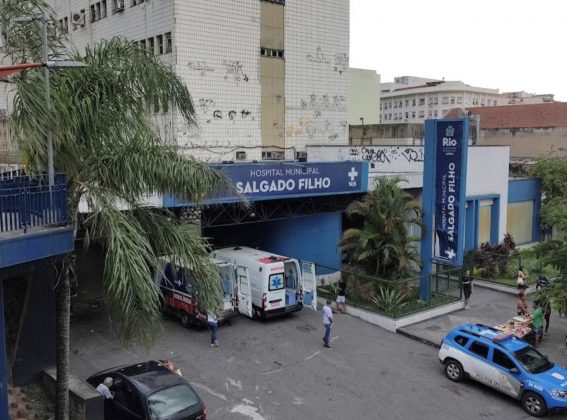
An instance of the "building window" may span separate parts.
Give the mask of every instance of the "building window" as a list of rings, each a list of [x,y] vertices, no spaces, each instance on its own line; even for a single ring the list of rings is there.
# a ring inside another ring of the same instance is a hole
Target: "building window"
[[[421,106],[425,105],[425,98],[420,98],[419,101],[419,105]]]
[[[147,48],[151,55],[153,55],[155,54],[154,49],[154,38],[152,37],[147,39]]]
[[[165,34],[165,53],[171,53],[172,51],[172,41],[171,32],[169,32]]]
[[[146,40],[141,40],[139,43],[140,48],[145,49],[146,49]]]
[[[157,49],[157,53],[158,55],[162,55],[164,53],[163,42],[163,35],[157,35],[156,37]]]
[[[95,5],[91,5],[90,8],[90,21],[91,23],[96,21],[98,20],[96,16],[95,7]]]
[[[507,212],[507,232],[512,235],[516,243],[520,244],[533,242],[532,233],[533,226],[534,202],[532,201],[523,201],[525,202],[508,203]]]
[[[412,99],[412,106],[414,106],[415,108],[416,104],[416,99],[414,99],[416,98]]]
[[[462,96],[458,96],[457,99],[457,104],[462,104],[463,100],[463,97]]]
[[[493,106],[497,106],[497,100],[493,100]]]
[[[405,114],[405,119],[407,120],[409,117],[409,112],[406,111]]]
[[[113,1],[112,6],[112,13],[121,12],[124,10],[124,0],[111,0]]]
[[[450,99],[450,103],[453,104],[455,104],[455,98],[453,95]]]
[[[131,7],[133,7],[140,4],[145,2],[145,0],[132,0],[131,3]]]
[[[405,101],[405,107],[409,107],[409,101],[407,98]]]
[[[419,111],[419,118],[424,118],[425,115],[423,110]]]
[[[262,0],[265,1],[285,5],[285,0]]]
[[[412,115],[411,113],[413,119],[417,118],[416,117],[416,112],[414,111],[412,111]]]
[[[394,108],[398,109],[397,108],[398,106],[397,105],[397,101],[394,101]]]
[[[260,51],[262,56],[268,57],[279,58],[283,58],[284,54],[283,50],[279,50],[266,48],[261,48]]]
[[[436,108],[434,111],[434,117],[437,118],[438,116],[438,111]]]
[[[438,104],[438,98],[436,95],[433,99],[433,104],[436,105]]]
[[[101,4],[101,19],[106,18],[107,16],[107,0],[102,0],[100,4]]]
[[[428,113],[428,117],[431,118],[432,118],[433,115],[432,110],[429,110]]]
[[[443,96],[445,97],[442,97],[442,104],[448,104],[449,102],[449,98],[447,96]]]

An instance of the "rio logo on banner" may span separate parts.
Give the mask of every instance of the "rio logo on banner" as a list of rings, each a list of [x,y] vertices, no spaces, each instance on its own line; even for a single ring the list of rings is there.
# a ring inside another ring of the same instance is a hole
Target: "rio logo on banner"
[[[435,229],[433,257],[446,263],[459,264],[462,260],[462,246],[464,239],[459,236],[465,233],[460,231],[463,225],[461,219],[464,215],[464,197],[465,191],[464,179],[465,175],[463,171],[467,164],[462,159],[467,155],[463,151],[467,140],[465,135],[463,122],[453,120],[451,121],[438,121],[436,133],[435,172],[435,192],[434,209]]]

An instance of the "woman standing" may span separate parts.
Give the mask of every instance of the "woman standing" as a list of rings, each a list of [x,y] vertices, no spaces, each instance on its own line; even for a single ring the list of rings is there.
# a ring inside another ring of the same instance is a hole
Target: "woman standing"
[[[524,271],[524,270],[523,266],[520,266],[518,271],[517,280],[517,285],[518,289],[526,289],[527,287],[527,271]]]

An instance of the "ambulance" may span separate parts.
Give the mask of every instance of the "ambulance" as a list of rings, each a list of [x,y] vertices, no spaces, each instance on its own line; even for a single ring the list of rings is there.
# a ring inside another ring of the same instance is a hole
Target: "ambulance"
[[[161,306],[162,312],[170,314],[179,318],[182,325],[187,328],[192,325],[205,326],[207,321],[197,317],[199,313],[204,315],[205,309],[200,307],[192,280],[191,272],[175,265],[168,258],[162,258],[162,269],[156,271],[155,280],[162,293],[162,299]],[[221,305],[218,309],[218,322],[223,323],[238,314],[236,291],[237,278],[248,279],[245,267],[238,267],[231,263],[210,258],[218,268],[220,276],[218,280],[221,284],[223,293]],[[247,317],[252,315],[246,312]]]
[[[268,318],[282,315],[300,310],[305,307],[315,310],[317,305],[315,268],[313,263],[299,260],[243,246],[217,249],[211,252],[211,257],[245,268],[249,278],[241,278],[237,275],[237,290],[238,308],[240,312],[253,318]]]

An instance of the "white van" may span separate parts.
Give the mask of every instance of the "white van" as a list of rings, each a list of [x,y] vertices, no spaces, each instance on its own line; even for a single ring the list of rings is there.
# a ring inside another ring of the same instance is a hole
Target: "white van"
[[[206,321],[199,318],[198,314],[205,311],[204,307],[200,309],[196,291],[192,283],[191,272],[175,265],[167,258],[162,258],[162,268],[156,272],[155,279],[162,293],[162,311],[178,317],[185,328],[191,325],[206,325]],[[237,278],[248,279],[246,269],[225,261],[210,259],[217,266],[220,275],[219,280],[221,284],[223,293],[221,306],[218,310],[218,323],[223,323],[238,314],[237,306],[238,306],[235,287],[237,283]],[[244,315],[251,316],[247,311]]]
[[[214,258],[225,261],[247,269],[249,280],[237,276],[237,286],[238,306],[240,313],[250,313],[250,317],[260,317],[267,318],[301,310],[304,306],[316,310],[317,297],[316,292],[316,281],[314,264],[252,248],[244,247],[230,247],[213,250],[210,255]]]

